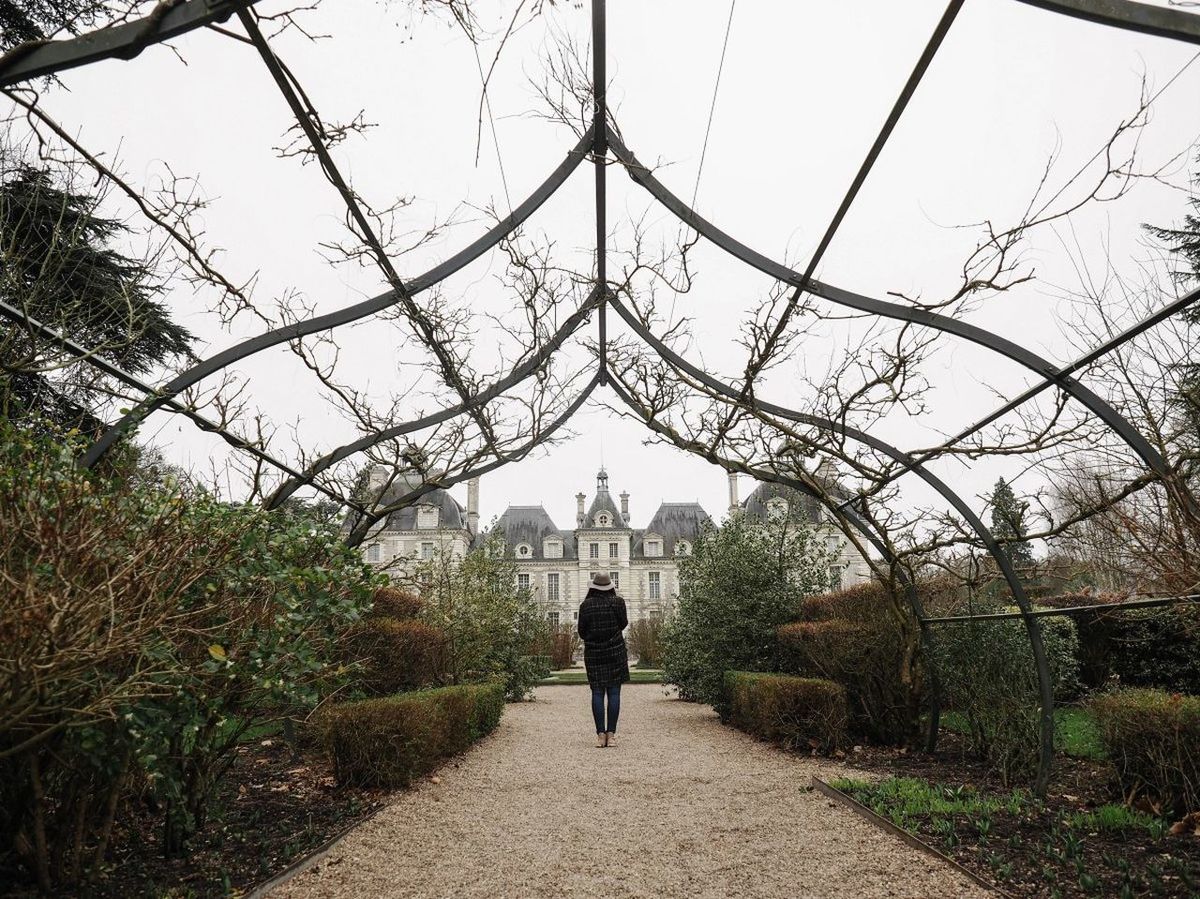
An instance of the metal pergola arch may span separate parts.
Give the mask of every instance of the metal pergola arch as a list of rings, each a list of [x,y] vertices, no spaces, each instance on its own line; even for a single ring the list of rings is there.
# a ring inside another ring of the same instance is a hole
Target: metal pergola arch
[[[971,526],[1007,580],[1027,627],[1039,677],[1042,737],[1037,786],[1045,790],[1052,756],[1052,690],[1037,623],[1007,557],[983,523],[957,493],[922,467],[937,451],[914,456],[860,431],[753,398],[753,374],[740,389],[714,379],[669,349],[608,288],[606,269],[606,172],[609,149],[634,180],[686,224],[736,258],[795,288],[791,305],[804,291],[866,313],[917,324],[967,339],[1017,362],[1038,376],[1039,382],[946,444],[952,446],[1054,385],[1077,400],[1120,437],[1169,490],[1172,472],[1147,440],[1111,405],[1075,380],[1072,374],[1199,299],[1200,289],[1180,298],[1069,365],[1061,368],[1031,351],[982,328],[924,310],[878,300],[816,281],[812,273],[965,0],[951,1],[803,275],[761,255],[701,218],[641,166],[608,125],[605,97],[605,1],[592,0],[594,122],[561,166],[505,219],[465,249],[413,281],[401,282],[294,90],[289,76],[269,49],[250,9],[256,0],[162,0],[147,18],[66,40],[21,45],[0,58],[0,89],[108,58],[130,59],[152,45],[237,15],[272,74],[319,159],[392,286],[385,294],[339,311],[307,319],[242,342],[198,364],[160,388],[152,388],[12,307],[0,307],[0,313],[148,396],[147,402],[110,427],[80,460],[92,466],[129,427],[159,407],[179,413],[291,477],[266,502],[273,508],[302,485],[309,485],[354,508],[361,517],[347,539],[356,545],[380,517],[438,487],[448,486],[524,457],[570,419],[599,386],[607,385],[639,415],[636,403],[608,369],[606,312],[610,303],[637,335],[676,370],[686,372],[729,401],[860,441],[900,463],[889,481],[912,471],[929,483]],[[542,348],[490,387],[470,396],[460,389],[460,403],[440,413],[377,432],[331,452],[300,473],[174,399],[180,392],[217,370],[270,347],[355,321],[413,297],[500,243],[560,187],[587,154],[594,160],[596,193],[596,271],[594,292]],[[474,415],[488,402],[539,371],[594,310],[598,312],[598,367],[592,379],[561,415],[526,444],[487,463],[423,485],[386,507],[366,509],[327,489],[316,477],[332,464],[381,441],[464,414]],[[1015,0],[1048,11],[1106,26],[1200,45],[1200,15],[1123,0]],[[822,486],[707,454],[712,462],[800,489],[822,502],[843,526],[859,531],[896,567],[886,542],[849,508],[863,498],[838,496]],[[911,584],[906,587],[924,635],[930,623]],[[647,425],[661,433],[661,423],[642,417]]]

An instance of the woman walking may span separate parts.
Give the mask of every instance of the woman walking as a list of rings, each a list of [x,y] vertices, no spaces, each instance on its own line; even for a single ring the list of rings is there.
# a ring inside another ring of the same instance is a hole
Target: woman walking
[[[600,573],[592,576],[587,594],[580,608],[578,620],[578,631],[584,643],[584,657],[586,673],[592,693],[592,709],[596,731],[596,747],[616,746],[616,730],[620,707],[621,684],[630,680],[627,651],[623,633],[628,624],[626,606],[608,575]],[[607,723],[605,712],[607,698]]]

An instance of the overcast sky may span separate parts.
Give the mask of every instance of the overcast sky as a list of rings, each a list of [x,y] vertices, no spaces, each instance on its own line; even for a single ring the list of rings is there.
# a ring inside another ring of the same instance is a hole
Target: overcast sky
[[[1156,91],[1189,64],[1194,48],[1067,19],[1008,0],[968,1],[817,273],[826,281],[878,297],[892,290],[932,297],[950,290],[977,232],[952,227],[985,219],[1008,223],[1024,207],[1054,152],[1053,184],[1080,166],[1135,108],[1144,81]],[[359,190],[380,206],[399,194],[413,196],[406,219],[418,230],[465,204],[508,209],[540,182],[576,141],[567,128],[541,120],[535,90],[547,53],[565,38],[589,45],[588,4],[558,3],[510,39],[491,81],[498,152],[487,129],[476,163],[476,116],[481,84],[474,49],[461,33],[443,19],[412,17],[401,4],[326,2],[304,20],[310,31],[333,36],[314,43],[288,33],[273,42],[328,120],[346,120],[361,109],[377,127],[336,147],[335,157]],[[343,237],[338,197],[316,169],[273,152],[292,119],[253,49],[206,30],[129,62],[108,62],[69,72],[44,105],[92,147],[116,154],[133,182],[152,185],[166,169],[197,177],[212,203],[204,217],[210,243],[224,248],[220,267],[236,279],[258,272],[259,301],[296,289],[321,313],[382,292],[377,271],[330,267],[319,244]],[[752,247],[803,268],[945,6],[941,2],[769,3],[745,0],[736,6],[697,201],[700,212]],[[678,195],[692,196],[730,3],[612,0],[609,5],[610,100],[628,144]],[[645,441],[648,432],[593,403],[574,421],[571,441],[483,479],[481,509],[486,520],[510,503],[543,503],[561,526],[574,520],[574,493],[591,490],[602,457],[615,491],[629,490],[635,526],[643,526],[660,501],[697,500],[718,517],[726,509],[726,475],[702,461]],[[1142,184],[1118,203],[1087,210],[1068,232],[1042,233],[1026,251],[1039,280],[972,311],[967,317],[1063,362],[1078,354],[1061,294],[1076,278],[1069,245],[1090,264],[1101,264],[1106,245],[1119,269],[1144,258],[1139,223],[1178,221],[1184,210],[1187,167],[1175,167],[1170,185]],[[949,338],[929,366],[933,411],[917,420],[888,420],[878,433],[905,446],[921,446],[969,422],[1030,381],[1019,366]],[[745,363],[734,338],[740,321],[770,285],[765,277],[703,245],[696,252],[697,289],[677,301],[676,314],[693,318],[693,358],[733,381]],[[240,365],[258,405],[307,444],[328,449],[356,436],[353,429],[324,406],[314,382],[282,347]],[[394,321],[365,320],[343,334],[343,376],[383,397],[405,388],[407,353]],[[1140,151],[1149,168],[1182,153],[1190,163],[1200,124],[1200,63],[1189,67],[1158,101]],[[586,165],[530,222],[530,231],[553,239],[559,259],[586,262],[593,231],[592,171]],[[609,214],[618,244],[629,219],[643,219],[665,236],[679,230],[670,215],[614,168],[610,170]],[[248,316],[225,331],[186,286],[175,286],[169,299],[176,315],[199,335],[204,356],[262,329]],[[224,445],[163,413],[146,430],[172,457],[196,468],[224,458]],[[759,395],[798,404],[796,376],[820,373],[845,339],[831,332],[770,377]],[[480,312],[505,308],[494,254],[448,280],[445,293],[469,297]],[[397,263],[405,277],[417,274],[475,238],[486,225],[465,206],[461,225]],[[980,496],[1012,462],[965,467],[948,462],[939,470],[970,496]],[[514,5],[478,3],[483,28],[501,33]],[[494,37],[479,47],[485,66],[497,49]],[[429,401],[413,397],[413,413],[432,411]],[[494,364],[481,345],[480,368]]]

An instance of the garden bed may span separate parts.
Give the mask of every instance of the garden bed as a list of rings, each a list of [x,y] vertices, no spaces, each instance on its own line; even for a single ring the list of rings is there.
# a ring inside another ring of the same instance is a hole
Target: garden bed
[[[1025,790],[1002,787],[983,767],[963,754],[961,737],[946,732],[936,755],[859,747],[847,757],[847,765],[863,772],[830,784],[1011,895],[1029,897],[1200,896],[1200,836],[1170,834],[1171,821],[1119,806],[1108,766],[1083,758],[1059,756],[1046,801],[1038,801]]]
[[[233,771],[216,797],[209,825],[195,838],[187,858],[163,859],[160,834],[150,818],[126,828],[121,834],[94,894],[103,897],[165,896],[221,896],[243,893],[273,876],[340,833],[368,817],[385,804],[390,792],[336,787],[331,766],[318,756],[307,756],[295,762],[291,749],[280,739],[267,738],[240,747]]]

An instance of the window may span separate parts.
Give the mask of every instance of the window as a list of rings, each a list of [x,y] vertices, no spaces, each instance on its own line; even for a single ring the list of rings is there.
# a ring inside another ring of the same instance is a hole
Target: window
[[[433,542],[421,542],[421,559],[432,559],[434,556],[434,550],[435,546]]]
[[[676,555],[684,556],[689,555],[691,547],[687,541],[679,541],[676,545],[675,549]]]
[[[417,511],[417,527],[421,529],[436,528],[439,521],[439,511],[437,507],[430,505],[420,505]]]
[[[518,590],[527,591],[530,589],[530,575],[527,573],[519,573],[517,576],[517,582]]]
[[[620,585],[619,578],[619,572],[615,571],[610,571],[609,576],[614,586],[614,588],[619,590]]]
[[[591,543],[589,547],[589,558],[594,559],[599,558],[599,551],[600,543]]]
[[[527,544],[518,544],[517,551],[517,556],[524,558],[528,558],[531,553],[531,547]]]
[[[547,540],[544,544],[544,556],[547,558],[562,558],[563,554],[563,545],[561,541],[557,540]]]
[[[646,541],[645,548],[645,556],[656,557],[661,556],[661,542],[657,540]]]
[[[653,600],[661,599],[661,581],[659,572],[649,572],[648,576],[649,598]]]
[[[547,612],[547,622],[552,627],[557,628],[559,624],[559,612],[555,611]]]
[[[661,610],[657,609],[652,609],[648,611],[648,616],[651,621],[655,621],[660,622],[663,618],[663,614]]]
[[[825,541],[827,550],[830,552],[835,553],[839,552],[840,548],[840,542],[839,537],[832,535],[826,537]]]
[[[372,543],[367,548],[367,560],[370,562],[379,562],[381,558],[381,546],[377,543]]]
[[[619,558],[619,543],[615,542],[610,542],[608,545],[608,552],[609,558]]]
[[[610,524],[610,518],[608,514],[602,512],[596,516],[596,523],[598,527],[608,527]]]
[[[558,602],[560,599],[560,577],[559,573],[549,573],[547,576],[547,600],[551,602]]]
[[[836,590],[842,588],[843,584],[843,573],[841,565],[833,565],[829,567],[830,585],[830,589]]]

